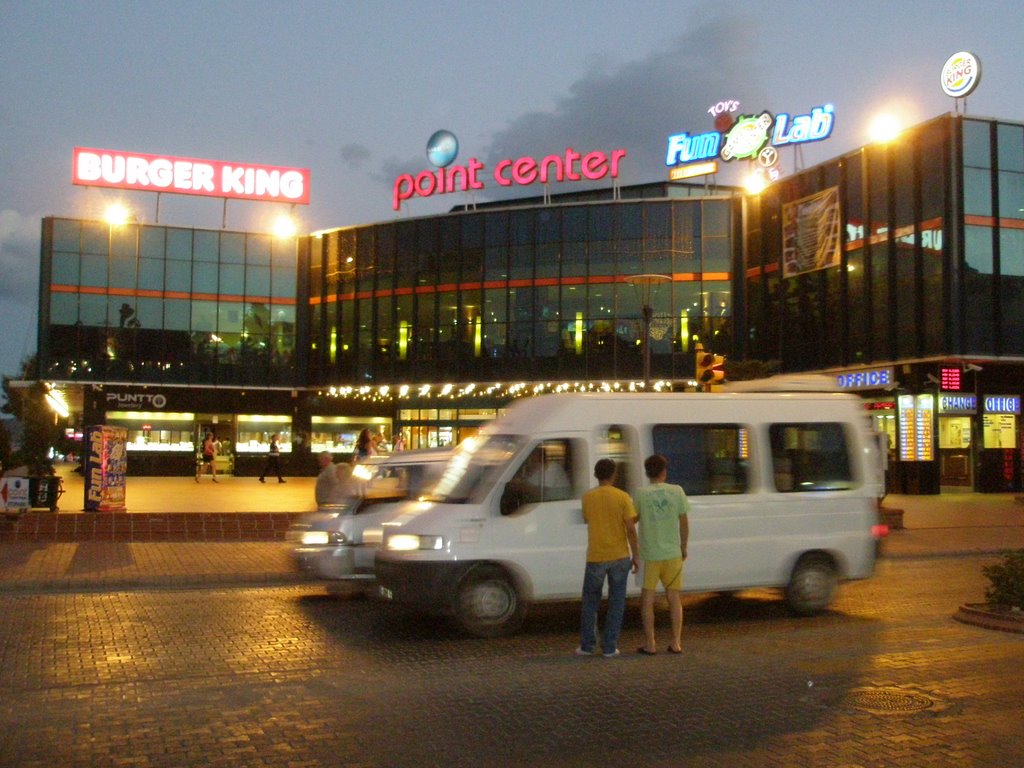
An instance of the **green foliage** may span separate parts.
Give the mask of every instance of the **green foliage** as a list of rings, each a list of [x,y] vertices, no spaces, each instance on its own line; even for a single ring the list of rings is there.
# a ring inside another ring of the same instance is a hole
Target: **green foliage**
[[[34,357],[25,360],[19,382],[24,382],[15,388],[10,377],[4,376],[2,386],[6,400],[1,411],[14,415],[22,426],[21,446],[10,453],[9,463],[5,462],[5,467],[27,466],[30,475],[37,476],[52,475],[53,463],[49,456],[51,448],[59,443],[62,430],[54,413],[45,402],[46,384],[37,380],[36,361]]]
[[[986,591],[985,596],[989,603],[1013,607],[1024,610],[1024,550],[1017,550],[1006,554],[1001,562],[994,565],[982,567],[982,572],[990,580],[990,586]]]
[[[12,465],[10,460],[12,450],[11,437],[5,420],[0,420],[0,468],[8,468]]]

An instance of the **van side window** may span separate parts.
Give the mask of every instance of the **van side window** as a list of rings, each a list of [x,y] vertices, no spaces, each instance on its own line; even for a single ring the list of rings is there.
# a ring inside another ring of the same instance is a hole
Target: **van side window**
[[[502,514],[511,514],[524,505],[542,502],[569,499],[575,495],[576,485],[573,479],[576,474],[575,461],[571,440],[558,439],[545,441],[535,446],[526,457],[507,486],[501,502]]]
[[[769,427],[775,488],[782,492],[823,491],[853,488],[853,482],[844,425],[840,423],[802,423],[798,424],[774,424]]]
[[[610,425],[606,427],[601,427],[597,430],[598,440],[598,449],[596,458],[611,458],[615,463],[617,467],[614,486],[630,494],[631,490],[630,464],[632,451],[631,444],[632,430],[622,425]],[[587,469],[592,471],[592,467]]]
[[[749,439],[747,427],[725,424],[666,424],[653,426],[652,437],[654,452],[665,456],[669,464],[667,482],[681,485],[687,495],[739,494],[748,491]]]

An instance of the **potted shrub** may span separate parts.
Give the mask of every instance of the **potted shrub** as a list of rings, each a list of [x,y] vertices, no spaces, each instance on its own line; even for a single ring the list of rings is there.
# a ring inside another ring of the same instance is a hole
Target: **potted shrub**
[[[988,628],[1020,633],[1024,633],[1024,550],[1017,550],[1004,554],[1002,561],[982,568],[982,572],[990,581],[985,593],[987,604],[967,604],[960,607],[954,618],[962,622]]]
[[[989,580],[990,584],[985,594],[986,598],[991,605],[1004,607],[1017,612],[1024,611],[1024,550],[1016,550],[1006,554],[1001,562],[993,565],[983,567],[982,572]]]

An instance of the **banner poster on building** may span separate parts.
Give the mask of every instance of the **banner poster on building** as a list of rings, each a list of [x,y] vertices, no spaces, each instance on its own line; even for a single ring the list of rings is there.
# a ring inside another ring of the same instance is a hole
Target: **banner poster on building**
[[[84,507],[86,511],[121,511],[125,510],[127,462],[127,432],[125,428],[101,425],[86,428],[86,451],[84,471],[85,489]]]
[[[807,272],[839,266],[841,253],[839,194],[836,186],[819,193],[783,205],[783,277],[790,277]]]

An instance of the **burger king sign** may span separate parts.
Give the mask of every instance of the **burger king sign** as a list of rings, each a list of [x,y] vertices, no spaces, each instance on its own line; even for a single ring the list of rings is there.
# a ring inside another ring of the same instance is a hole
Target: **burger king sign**
[[[976,88],[980,81],[981,75],[981,69],[980,60],[970,52],[963,51],[954,54],[948,58],[943,67],[941,77],[941,87],[948,96],[955,98],[964,98]]]

